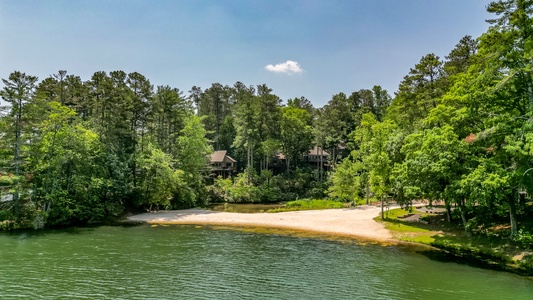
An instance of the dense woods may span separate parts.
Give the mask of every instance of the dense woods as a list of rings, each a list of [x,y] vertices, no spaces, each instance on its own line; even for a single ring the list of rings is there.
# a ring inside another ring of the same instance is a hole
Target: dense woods
[[[448,221],[460,221],[469,236],[503,219],[508,220],[511,238],[530,236],[531,225],[523,218],[530,208],[529,196],[533,191],[533,26],[532,21],[533,1],[494,1],[487,8],[494,16],[486,33],[477,38],[464,36],[444,59],[432,53],[422,57],[401,81],[393,97],[379,86],[333,95],[324,107],[316,108],[304,97],[282,100],[265,84],[248,86],[240,81],[231,86],[214,83],[208,88],[192,87],[187,94],[170,86],[154,86],[142,74],[119,71],[96,72],[88,81],[62,70],[41,81],[17,70],[3,80],[4,86],[0,94],[5,102],[0,119],[0,225],[5,229],[93,223],[114,219],[126,212],[139,209],[195,207],[218,201],[241,202],[264,202],[327,197],[353,203],[367,203],[372,198],[386,203],[392,199],[408,208],[414,200],[442,201],[446,207]],[[237,172],[224,177],[212,173],[208,154],[225,149],[238,163]],[[316,147],[319,160],[311,164],[306,156]]]
[[[33,227],[102,222],[119,216],[127,209],[153,207],[188,207],[202,204],[205,198],[203,177],[207,156],[211,151],[201,119],[195,115],[189,100],[185,99],[180,91],[166,86],[154,88],[145,77],[137,73],[127,74],[121,71],[97,72],[85,83],[80,77],[62,71],[40,82],[35,77],[16,71],[3,80],[4,86],[0,96],[9,104],[3,108],[1,128],[2,155],[1,159],[2,211],[2,226],[6,228]]]
[[[349,158],[345,159],[333,174],[330,192],[349,198],[361,198],[369,190],[380,199],[389,198],[409,207],[414,199],[425,199],[431,201],[442,201],[446,207],[448,221],[460,220],[467,235],[482,232],[493,224],[510,223],[510,238],[531,239],[531,223],[524,217],[531,209],[529,195],[533,192],[531,167],[532,163],[533,60],[532,1],[495,1],[486,8],[495,15],[495,19],[489,20],[490,26],[487,32],[477,39],[465,35],[443,60],[433,54],[424,55],[403,79],[382,121],[374,114],[365,114],[351,136],[354,146]]]

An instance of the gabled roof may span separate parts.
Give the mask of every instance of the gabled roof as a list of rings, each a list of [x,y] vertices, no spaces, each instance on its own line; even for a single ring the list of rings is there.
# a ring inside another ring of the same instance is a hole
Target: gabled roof
[[[236,160],[231,157],[227,155],[227,150],[218,150],[211,154],[211,162],[214,163],[224,162],[224,160],[225,158],[230,161],[234,163],[236,163]]]
[[[308,151],[308,155],[318,155],[329,156],[330,154],[326,151],[321,149],[321,147],[315,146],[314,148]]]

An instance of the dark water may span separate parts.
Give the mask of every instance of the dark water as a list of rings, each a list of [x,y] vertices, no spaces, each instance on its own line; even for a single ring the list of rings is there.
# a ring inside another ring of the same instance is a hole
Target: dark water
[[[0,236],[0,299],[533,299],[533,281],[511,274],[480,269],[458,264],[437,262],[420,255],[395,247],[367,246],[324,240],[216,229],[172,226],[164,227],[137,226],[133,227],[104,227],[40,233],[23,233]]]

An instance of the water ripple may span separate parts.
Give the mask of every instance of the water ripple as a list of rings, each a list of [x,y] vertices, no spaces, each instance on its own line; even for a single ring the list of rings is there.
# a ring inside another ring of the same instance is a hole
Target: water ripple
[[[104,227],[71,231],[52,231],[45,234],[0,236],[0,299],[9,299],[357,299],[448,299],[452,298],[475,299],[517,299],[530,299],[533,294],[533,283],[524,279],[510,274],[493,272],[450,263],[440,263],[393,247],[363,246],[311,239],[223,230],[213,230],[190,227],[139,227]]]

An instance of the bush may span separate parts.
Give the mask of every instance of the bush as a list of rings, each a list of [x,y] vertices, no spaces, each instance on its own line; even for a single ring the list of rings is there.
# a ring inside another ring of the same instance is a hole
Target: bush
[[[520,229],[517,234],[515,238],[515,241],[519,243],[522,248],[527,249],[533,249],[533,235],[527,231]]]
[[[316,181],[315,175],[309,170],[297,169],[288,174],[273,175],[271,171],[266,170],[262,170],[260,175],[257,175],[255,171],[250,171],[246,170],[235,177],[225,179],[220,177],[214,180],[214,184],[207,188],[209,202],[232,202],[236,203],[243,202],[272,202],[289,201],[300,198],[314,198],[318,199],[323,198],[327,189],[327,182],[320,183]],[[250,182],[248,179],[248,172],[250,172]]]
[[[320,200],[314,199],[312,200],[301,200],[291,201],[287,203],[285,207],[267,211],[270,212],[295,211],[296,210],[313,210],[324,209],[343,208],[344,204],[343,202],[328,200]]]
[[[533,274],[533,255],[526,255],[519,263],[520,267],[530,274]]]
[[[22,198],[16,206],[18,210],[16,216],[13,211],[14,207],[9,208],[0,210],[0,231],[4,231],[22,229],[41,229],[45,227],[47,218],[47,214],[36,206],[34,202],[28,201]]]

